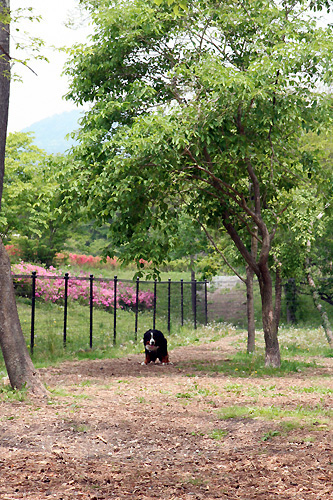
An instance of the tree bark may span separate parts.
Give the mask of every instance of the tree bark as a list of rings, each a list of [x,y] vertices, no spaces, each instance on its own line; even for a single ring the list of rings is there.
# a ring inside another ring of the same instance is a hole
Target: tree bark
[[[273,290],[271,277],[269,272],[264,272],[259,278],[262,306],[262,318],[265,343],[265,366],[279,367],[281,363],[279,345],[277,333],[278,331],[278,325],[275,316],[275,311],[273,305],[273,297],[272,290]]]
[[[278,263],[276,271],[275,290],[275,320],[277,327],[277,331],[280,321],[281,308],[282,292],[282,284],[281,271],[281,267]]]
[[[0,18],[0,210],[1,208],[1,201],[3,189],[5,154],[5,150],[7,131],[9,102],[10,82],[10,65],[9,50],[10,30],[9,23],[5,20],[9,12],[10,4],[9,0],[0,0],[0,15],[3,19]]]
[[[41,382],[37,372],[34,367],[29,355],[20,324],[11,274],[10,260],[0,237],[0,343],[9,379],[12,387],[20,389],[24,387],[37,395],[46,395],[47,391]],[[10,84],[9,27],[9,12],[10,4],[9,0],[0,0],[0,118],[0,209],[3,186],[6,142]],[[8,21],[4,21],[7,15]]]

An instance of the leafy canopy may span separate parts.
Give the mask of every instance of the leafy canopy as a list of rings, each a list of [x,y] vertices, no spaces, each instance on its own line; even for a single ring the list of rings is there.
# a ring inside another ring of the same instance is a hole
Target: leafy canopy
[[[74,47],[66,71],[72,81],[68,98],[80,104],[90,103],[90,110],[83,119],[76,154],[82,162],[75,172],[82,202],[87,203],[93,217],[110,224],[112,241],[123,248],[123,256],[128,259],[144,257],[158,264],[172,247],[180,213],[185,210],[191,218],[209,227],[223,224],[243,256],[259,272],[249,253],[250,237],[259,225],[259,262],[265,260],[280,220],[287,211],[292,191],[298,184],[311,185],[316,182],[315,161],[308,161],[316,154],[310,151],[306,157],[299,146],[299,138],[309,130],[318,132],[332,120],[332,98],[328,89],[332,80],[332,27],[317,27],[306,1],[273,2],[264,0],[225,1],[205,0],[188,1],[185,9],[173,10],[173,2],[85,0],[96,28],[90,44]]]

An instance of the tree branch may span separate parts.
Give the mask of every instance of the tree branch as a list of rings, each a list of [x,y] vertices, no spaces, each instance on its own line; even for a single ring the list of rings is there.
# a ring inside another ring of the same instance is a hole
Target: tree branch
[[[9,53],[0,45],[0,49],[7,58],[12,61],[12,60],[17,62],[20,63],[25,66],[33,73],[37,76],[38,76],[36,72],[25,62],[15,58],[11,57]]]
[[[225,263],[233,272],[239,279],[245,283],[246,283],[246,280],[240,276],[233,266],[230,264],[224,255],[221,251],[217,246],[214,240],[206,228],[200,221],[197,217],[197,221],[204,231],[207,237],[212,244],[215,249],[221,256]]]

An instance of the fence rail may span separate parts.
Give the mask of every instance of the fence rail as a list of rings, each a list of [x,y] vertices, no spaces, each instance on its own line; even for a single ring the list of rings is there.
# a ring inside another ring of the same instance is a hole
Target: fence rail
[[[66,348],[67,336],[68,304],[70,296],[69,293],[70,283],[77,281],[84,282],[89,281],[89,295],[88,299],[89,313],[89,347],[93,348],[94,312],[94,302],[96,287],[98,283],[108,286],[113,292],[113,343],[116,344],[117,340],[117,311],[119,307],[119,299],[121,294],[120,287],[127,283],[135,288],[135,300],[132,301],[131,310],[135,313],[134,326],[134,340],[137,341],[139,314],[139,300],[140,290],[143,285],[153,285],[154,289],[152,299],[152,307],[153,311],[152,324],[152,328],[156,328],[156,322],[158,306],[158,288],[162,285],[167,286],[167,328],[169,333],[171,328],[172,300],[172,291],[176,285],[178,289],[177,298],[179,297],[179,308],[180,322],[183,327],[184,321],[184,285],[190,286],[191,309],[194,329],[197,329],[198,317],[198,286],[201,286],[200,295],[200,308],[203,318],[203,322],[206,326],[208,322],[207,291],[208,281],[186,281],[182,280],[178,281],[157,281],[132,280],[120,279],[116,276],[113,278],[98,278],[91,274],[89,277],[73,277],[66,273],[62,276],[56,276],[38,275],[33,271],[31,275],[23,274],[18,274],[12,275],[17,291],[21,283],[28,284],[28,289],[24,288],[24,295],[31,299],[30,351],[33,354],[35,343],[36,300],[43,295],[37,291],[37,284],[38,280],[63,280],[63,290],[62,299],[64,308],[63,325],[63,344]]]

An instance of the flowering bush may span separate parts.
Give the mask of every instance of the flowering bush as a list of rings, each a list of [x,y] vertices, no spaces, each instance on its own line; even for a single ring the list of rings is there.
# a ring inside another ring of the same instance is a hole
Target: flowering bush
[[[21,250],[17,247],[14,245],[5,245],[5,248],[10,258],[17,259],[19,258],[21,254]]]
[[[73,266],[89,269],[94,268],[108,268],[115,269],[119,268],[121,263],[117,257],[106,257],[106,260],[99,256],[95,256],[82,254],[68,253],[57,253],[55,259],[58,265],[68,263]],[[139,262],[141,266],[145,267],[149,267],[150,263],[144,259],[140,259]]]
[[[108,257],[104,260],[98,256],[70,253],[57,253],[56,256],[56,262],[60,264],[67,263],[67,262],[71,265],[79,267],[96,268],[100,268],[105,267],[109,268],[114,269],[118,268],[120,264],[117,258],[115,257],[112,258]]]
[[[12,266],[12,275],[19,275],[14,280],[16,288],[21,295],[27,295],[31,296],[31,275],[34,270],[37,274],[36,281],[36,297],[46,302],[61,303],[64,301],[65,293],[65,281],[63,276],[53,267],[46,269],[40,266],[22,262]],[[93,296],[93,304],[107,310],[113,310],[116,304],[116,308],[129,309],[134,309],[136,306],[136,288],[121,282],[117,282],[117,293],[115,298],[113,281],[99,279],[94,281]],[[90,295],[90,281],[88,276],[72,277],[69,274],[68,285],[68,299],[75,301],[85,305],[89,305]],[[140,310],[152,308],[153,304],[153,293],[149,291],[139,291],[138,297],[139,307]],[[30,275],[28,279],[21,275]]]

